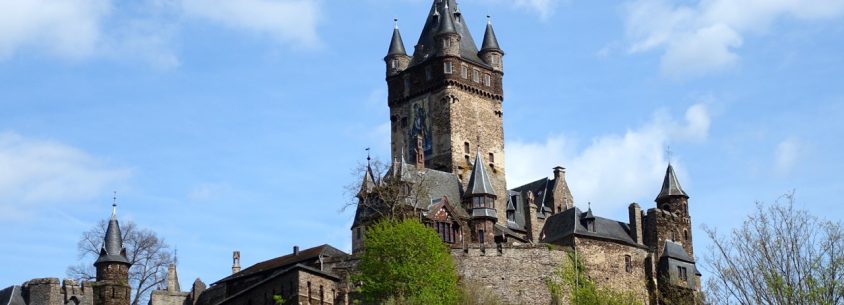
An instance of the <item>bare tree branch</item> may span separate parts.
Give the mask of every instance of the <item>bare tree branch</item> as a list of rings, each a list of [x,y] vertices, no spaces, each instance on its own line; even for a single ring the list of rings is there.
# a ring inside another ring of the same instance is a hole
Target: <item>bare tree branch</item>
[[[132,305],[147,304],[150,292],[163,284],[166,278],[167,268],[169,264],[173,263],[173,258],[169,250],[170,246],[152,230],[138,228],[134,222],[128,221],[121,224],[121,231],[123,238],[123,244],[127,251],[127,258],[132,265],[129,271],[129,283],[133,290]],[[68,267],[67,272],[68,277],[83,281],[90,281],[95,279],[95,270],[93,263],[99,255],[103,242],[108,222],[104,220],[90,230],[83,232],[78,244],[78,257],[81,262],[77,265]]]
[[[713,243],[704,266],[711,272],[712,276],[707,283],[708,300],[714,304],[771,305],[840,305],[844,304],[844,247],[844,230],[841,223],[823,220],[794,207],[794,194],[785,194],[770,207],[758,202],[755,213],[747,218],[741,227],[732,231],[729,236],[720,236],[714,228],[703,227]]]

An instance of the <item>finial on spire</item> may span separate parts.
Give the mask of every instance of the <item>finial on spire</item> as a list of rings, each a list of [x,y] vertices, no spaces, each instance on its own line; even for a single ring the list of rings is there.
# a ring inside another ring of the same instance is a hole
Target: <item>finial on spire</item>
[[[486,16],[488,24],[489,25],[491,25],[491,16],[489,15]]]
[[[113,193],[113,201],[112,208],[113,206],[112,214],[112,218],[116,217],[116,209],[117,205],[116,203],[117,197],[117,193],[115,190]]]
[[[394,29],[399,29],[398,22],[398,18],[394,18]]]
[[[670,145],[667,145],[666,148],[666,153],[669,165],[671,164],[672,155],[672,151]]]
[[[369,165],[371,159],[370,154],[370,149],[371,151],[370,147],[369,147],[365,148],[365,149],[367,153],[367,161]]]

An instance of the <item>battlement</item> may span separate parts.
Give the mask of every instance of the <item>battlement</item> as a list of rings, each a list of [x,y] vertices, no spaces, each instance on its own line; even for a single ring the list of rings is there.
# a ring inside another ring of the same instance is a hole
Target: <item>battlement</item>
[[[61,281],[57,278],[36,278],[23,283],[22,288],[22,293],[27,304],[34,305],[63,305],[67,304],[74,305],[93,305],[93,295],[92,282],[84,281],[80,283],[70,279],[65,279]]]

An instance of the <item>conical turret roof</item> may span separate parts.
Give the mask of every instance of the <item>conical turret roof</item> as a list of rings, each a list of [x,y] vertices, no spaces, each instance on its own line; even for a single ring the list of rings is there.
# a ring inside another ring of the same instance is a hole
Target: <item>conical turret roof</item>
[[[491,21],[487,23],[486,29],[483,40],[481,51],[501,51]]]
[[[471,175],[464,194],[464,197],[469,197],[477,195],[489,195],[496,196],[489,177],[486,171],[479,151],[478,150],[474,163]]]
[[[689,197],[682,188],[678,179],[674,171],[673,166],[669,163],[666,172],[661,190],[656,199],[657,203],[658,202],[671,196],[682,196],[686,198],[690,198]]]
[[[388,56],[402,55],[406,56],[407,54],[398,26],[396,25],[393,32],[391,41],[387,55]]]
[[[456,33],[460,36],[460,57],[465,60],[485,67],[489,66],[477,56],[478,48],[473,39],[463,17],[459,11],[456,0],[434,0],[431,9],[416,46],[421,45],[423,49],[415,51],[410,65],[413,66],[420,64],[432,58],[437,54],[436,43],[436,36],[443,31],[452,31]]]
[[[107,227],[102,248],[101,249],[100,254],[95,264],[112,262],[130,264],[127,258],[118,221],[116,218],[116,204],[114,203],[112,215]]]

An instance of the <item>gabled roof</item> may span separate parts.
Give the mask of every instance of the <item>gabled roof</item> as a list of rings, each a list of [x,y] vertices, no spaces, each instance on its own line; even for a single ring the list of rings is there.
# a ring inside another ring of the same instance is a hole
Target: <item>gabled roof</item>
[[[694,259],[690,257],[683,247],[678,243],[671,241],[665,241],[665,245],[662,255],[661,253],[661,258],[668,258],[675,259],[694,264],[695,263]]]
[[[644,247],[644,245],[637,244],[630,236],[630,229],[628,224],[623,222],[596,216],[594,216],[595,232],[590,232],[581,220],[586,218],[586,214],[574,207],[552,216],[547,219],[543,228],[544,237],[541,242],[560,244],[564,242],[566,238],[575,235],[581,237],[589,237],[603,239],[638,247]]]
[[[474,162],[472,172],[464,193],[464,197],[470,197],[476,195],[489,195],[496,196],[495,192],[491,184],[490,178],[486,171],[484,164],[479,151],[478,151]]]
[[[294,253],[289,254],[261,262],[255,264],[237,273],[233,274],[214,283],[212,286],[222,282],[226,282],[254,275],[271,272],[271,271],[286,268],[295,264],[300,263],[306,264],[313,261],[318,260],[320,256],[329,257],[347,256],[350,255],[327,244],[299,251],[298,255]]]
[[[669,163],[666,172],[661,190],[655,201],[659,202],[671,196],[682,196],[686,198],[690,198],[689,197],[682,188],[671,164]]]
[[[224,304],[241,296],[249,293],[255,288],[278,277],[289,273],[292,271],[303,271],[326,278],[330,279],[336,282],[340,280],[338,276],[324,271],[316,268],[301,264],[295,264],[295,265],[275,273],[273,275],[266,278],[248,287],[221,301],[216,304]]]
[[[465,60],[484,67],[490,66],[478,57],[478,49],[462,16],[459,11],[456,0],[433,0],[433,4],[417,44],[423,46],[422,50],[418,50],[414,53],[410,66],[415,66],[435,57],[437,53],[435,36],[440,32],[442,25],[449,21],[452,25],[454,31],[461,37],[460,44],[460,57]],[[448,10],[445,9],[447,4]]]
[[[22,291],[20,286],[11,286],[4,289],[0,290],[0,305],[26,305],[26,304],[22,296]]]

